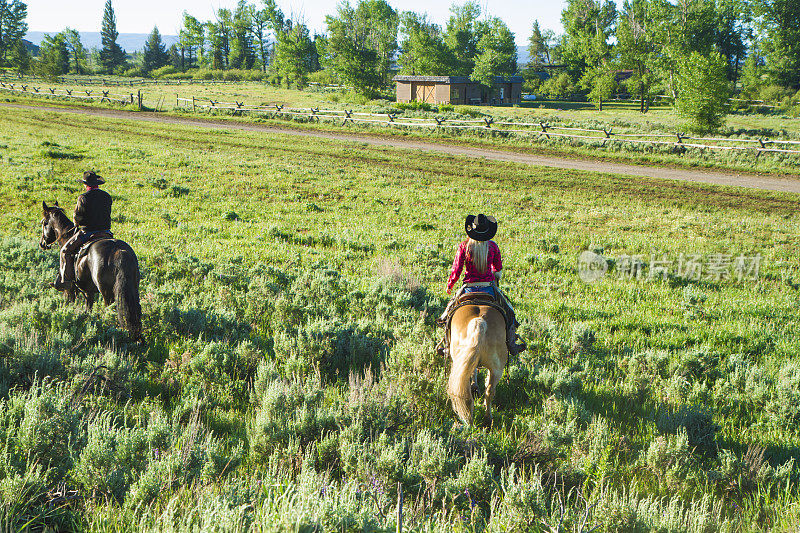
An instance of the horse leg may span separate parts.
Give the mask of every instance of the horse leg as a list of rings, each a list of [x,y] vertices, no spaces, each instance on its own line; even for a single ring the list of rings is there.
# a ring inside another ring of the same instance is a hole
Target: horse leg
[[[76,292],[74,288],[69,288],[71,289],[65,289],[64,292],[64,296],[67,303],[71,304],[75,302],[76,298]]]
[[[97,297],[97,293],[93,292],[86,294],[86,313],[90,313],[95,302]]]
[[[115,300],[115,298],[113,290],[113,286],[110,287],[102,284],[99,288],[105,304],[107,306],[112,304]]]
[[[488,428],[492,428],[492,421],[491,408],[496,389],[497,386],[502,377],[504,368],[502,365],[494,364],[487,370],[486,385],[486,389],[484,397],[484,403],[485,411],[483,421],[483,425]],[[498,363],[496,360],[494,363]]]

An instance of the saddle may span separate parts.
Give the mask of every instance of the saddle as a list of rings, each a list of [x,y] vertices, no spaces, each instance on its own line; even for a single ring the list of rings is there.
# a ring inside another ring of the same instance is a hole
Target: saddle
[[[498,311],[502,316],[506,325],[506,330],[508,327],[508,316],[505,308],[500,299],[493,295],[481,292],[474,292],[470,293],[465,293],[459,296],[455,304],[450,310],[445,320],[445,342],[448,346],[450,342],[450,334],[452,318],[457,310],[463,307],[471,305],[477,305],[490,307]]]
[[[75,256],[74,261],[77,263],[79,259],[87,255],[90,248],[95,242],[101,240],[114,239],[112,231],[98,231],[86,236],[87,240],[82,244]]]

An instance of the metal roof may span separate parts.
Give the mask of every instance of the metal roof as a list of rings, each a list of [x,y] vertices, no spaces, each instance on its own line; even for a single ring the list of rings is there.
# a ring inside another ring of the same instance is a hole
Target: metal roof
[[[479,83],[464,76],[429,76],[407,75],[397,75],[392,80],[396,82],[430,82],[447,84],[460,83]],[[522,83],[524,79],[520,76],[513,76],[506,78],[497,75],[494,80],[495,83]]]

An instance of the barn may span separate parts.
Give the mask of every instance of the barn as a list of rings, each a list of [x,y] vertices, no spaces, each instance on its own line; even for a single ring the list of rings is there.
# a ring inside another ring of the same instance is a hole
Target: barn
[[[396,92],[397,102],[409,102],[414,101],[430,103],[434,105],[449,104],[491,104],[495,105],[520,103],[523,78],[518,76],[513,76],[508,78],[496,77],[491,88],[485,86],[466,77],[456,76],[432,76],[398,75],[393,78],[397,85]]]

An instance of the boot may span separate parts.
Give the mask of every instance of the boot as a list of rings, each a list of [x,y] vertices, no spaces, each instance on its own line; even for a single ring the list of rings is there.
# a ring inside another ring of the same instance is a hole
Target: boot
[[[66,290],[74,288],[75,270],[75,255],[65,255],[63,264],[55,283],[54,284],[57,290]]]
[[[443,337],[437,345],[436,347],[436,351],[438,355],[445,358],[449,358],[449,347],[446,341],[446,337]]]
[[[513,323],[513,325],[508,329],[507,334],[507,344],[508,350],[510,355],[515,356],[523,351],[527,348],[527,344],[516,334],[518,323]],[[518,339],[520,342],[516,343]]]
[[[66,281],[62,280],[61,273],[58,273],[54,282],[50,283],[52,287],[59,291],[71,290],[74,286],[74,282],[70,280]]]

